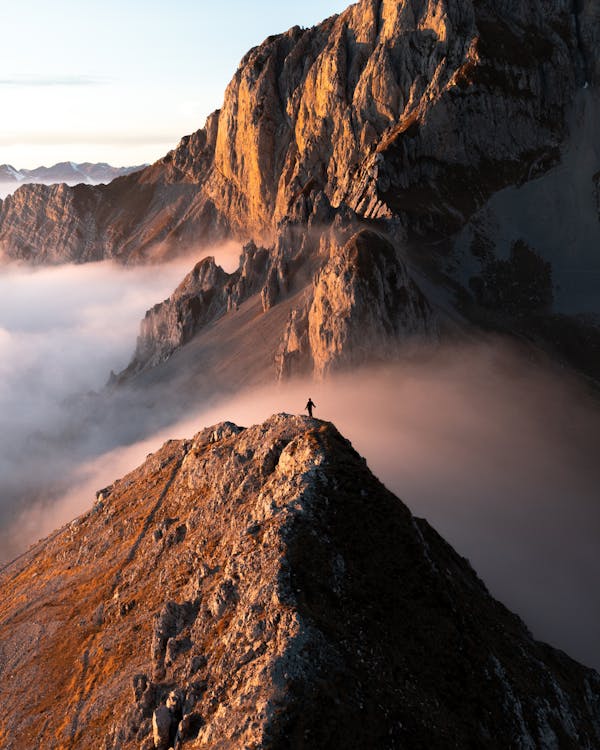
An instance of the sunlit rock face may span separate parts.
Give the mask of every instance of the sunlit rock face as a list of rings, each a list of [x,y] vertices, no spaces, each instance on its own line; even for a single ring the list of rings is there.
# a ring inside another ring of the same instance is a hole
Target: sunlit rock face
[[[106,185],[77,185],[71,188],[65,185],[24,185],[3,201],[0,207],[0,250],[5,258],[18,258],[33,264],[46,264],[66,262],[83,262],[111,258],[123,263],[151,262],[174,256],[190,247],[197,233],[208,243],[219,241],[230,234],[224,218],[217,213],[209,200],[194,208],[192,204],[197,196],[197,187],[181,181],[176,185],[165,184],[164,170],[151,168],[119,178]]]
[[[65,184],[50,185],[34,184],[21,187],[13,195],[6,198],[2,205],[0,230],[2,237],[0,244],[6,255],[30,261],[47,263],[77,261],[91,261],[100,259],[103,255],[96,228],[96,212],[99,207],[99,194],[91,191],[70,188]],[[78,201],[84,194],[90,200]]]
[[[168,299],[148,310],[142,322],[134,356],[129,366],[116,377],[120,383],[133,378],[142,371],[167,362],[175,352],[211,326],[219,327],[246,302],[259,298],[262,313],[267,319],[283,300],[290,309],[287,320],[277,333],[279,342],[273,355],[270,377],[285,378],[306,373],[321,377],[333,371],[371,362],[393,359],[411,343],[435,339],[437,335],[437,314],[414,281],[392,245],[381,235],[369,230],[361,230],[345,240],[345,233],[322,235],[318,247],[310,242],[293,255],[282,244],[270,252],[251,243],[244,248],[239,271],[229,274],[216,265],[212,257],[201,260]],[[308,274],[316,258],[321,258],[314,275]]]
[[[521,621],[492,599],[467,562],[377,481],[361,458],[329,422],[281,414],[247,430],[226,422],[203,430],[191,440],[169,441],[134,471],[100,492],[92,509],[27,552],[2,572],[0,679],[11,689],[4,692],[0,728],[3,747],[18,750],[47,746],[123,750],[145,748],[357,748],[449,747],[596,748],[600,740],[599,676],[561,653],[534,641]]]
[[[580,19],[567,4],[520,3],[518,7],[494,3],[448,2],[384,2],[360,2],[335,19],[309,30],[291,29],[287,34],[270,39],[247,55],[229,87],[220,116],[215,158],[218,169],[209,183],[215,200],[224,174],[232,191],[227,197],[237,203],[236,215],[259,230],[286,216],[298,194],[322,189],[335,207],[345,202],[364,217],[405,216],[412,230],[446,230],[457,225],[494,190],[524,179],[553,162],[565,131],[565,111],[583,74],[590,49],[583,44],[579,27],[595,28],[599,20],[590,13]]]
[[[436,317],[432,308],[409,274],[405,265],[397,256],[392,245],[380,235],[363,229],[350,238],[344,245],[332,245],[328,260],[316,275],[312,287],[306,291],[301,304],[291,312],[276,359],[277,373],[282,377],[310,371],[320,377],[338,369],[348,368],[368,362],[392,359],[412,341],[431,340],[436,336]]]
[[[297,27],[267,40],[245,56],[225,93],[223,108],[208,118],[205,128],[183,139],[177,149],[147,169],[103,187],[73,190],[69,199],[59,191],[43,194],[25,186],[17,199],[7,198],[0,211],[0,241],[6,254],[40,262],[107,257],[138,261],[232,234],[243,239],[271,240],[281,220],[298,215],[298,203],[323,193],[335,210],[344,205],[366,219],[399,219],[405,233],[423,235],[453,232],[497,189],[533,178],[557,162],[566,132],[566,116],[578,85],[598,85],[600,18],[594,3],[535,2],[503,3],[466,0],[401,2],[364,0],[310,30]],[[48,233],[46,221],[62,225]]]

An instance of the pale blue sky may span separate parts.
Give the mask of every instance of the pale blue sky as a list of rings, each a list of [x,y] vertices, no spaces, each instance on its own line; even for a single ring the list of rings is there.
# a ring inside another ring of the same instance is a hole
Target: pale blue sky
[[[346,7],[351,0],[304,0],[300,3],[279,3],[272,0],[221,0],[45,0],[0,0],[2,40],[0,47],[0,161],[23,169],[64,160],[83,161],[107,161],[117,166],[155,160],[177,144],[180,137],[201,127],[207,115],[222,104],[223,91],[245,52],[271,34],[281,32],[294,25],[310,26]]]

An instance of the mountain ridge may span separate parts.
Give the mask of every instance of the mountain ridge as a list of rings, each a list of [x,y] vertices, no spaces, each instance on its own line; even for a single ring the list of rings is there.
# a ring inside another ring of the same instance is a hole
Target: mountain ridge
[[[127,167],[115,167],[105,162],[95,163],[88,162],[78,163],[66,161],[57,163],[49,167],[42,166],[32,169],[15,169],[12,165],[6,164],[0,165],[0,198],[4,198],[23,185],[64,183],[72,186],[79,183],[94,185],[108,183],[118,177],[133,173],[141,170],[148,166],[147,164]]]
[[[255,747],[378,747],[450,747],[594,748],[600,738],[599,676],[546,645],[534,642],[521,621],[492,599],[468,565],[423,521],[417,519],[371,475],[365,463],[330,423],[280,413],[246,430],[226,422],[203,429],[191,440],[168,441],[139,468],[99,492],[93,509],[37,545],[0,572],[5,593],[0,608],[0,675],[12,683],[0,721],[0,736],[7,750],[23,750],[39,742],[84,748]]]

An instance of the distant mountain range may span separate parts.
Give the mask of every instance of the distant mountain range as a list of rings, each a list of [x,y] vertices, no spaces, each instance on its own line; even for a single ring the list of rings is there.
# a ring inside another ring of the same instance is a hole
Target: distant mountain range
[[[77,184],[81,183],[92,184],[109,183],[115,178],[135,172],[148,165],[143,165],[124,167],[115,167],[105,163],[76,163],[68,161],[57,163],[50,167],[41,166],[34,169],[17,169],[8,164],[0,164],[0,183],[7,183],[16,188],[18,184],[37,183],[51,184],[58,183]]]

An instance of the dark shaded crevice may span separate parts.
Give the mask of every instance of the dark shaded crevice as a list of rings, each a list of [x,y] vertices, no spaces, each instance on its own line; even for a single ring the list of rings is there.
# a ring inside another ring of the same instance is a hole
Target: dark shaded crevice
[[[572,5],[572,13],[574,20],[575,32],[577,45],[577,49],[580,59],[579,71],[578,71],[580,80],[577,82],[581,85],[586,84],[590,78],[590,69],[588,56],[584,44],[581,26],[580,15],[583,10],[583,0],[573,0]]]

